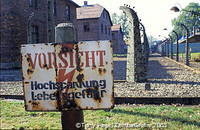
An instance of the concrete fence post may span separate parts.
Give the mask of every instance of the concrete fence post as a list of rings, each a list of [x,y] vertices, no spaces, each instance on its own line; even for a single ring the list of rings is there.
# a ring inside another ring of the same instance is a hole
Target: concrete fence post
[[[173,58],[173,37],[170,35],[168,35],[170,38],[169,42],[170,40],[170,56],[172,60]]]
[[[178,33],[177,32],[173,30],[172,33],[173,31],[176,36],[176,61],[179,61],[179,48],[178,37]]]
[[[185,29],[186,31],[186,39],[185,52],[186,57],[185,59],[185,63],[188,67],[190,65],[189,58],[189,45],[188,41],[189,35],[189,30],[186,25],[185,25],[181,23],[179,24],[177,25],[179,25]]]
[[[127,62],[127,74],[126,72],[127,77],[127,81],[130,82],[144,82],[146,81],[145,72],[145,66],[144,61],[146,60],[142,57],[145,56],[141,53],[143,53],[143,46],[141,42],[141,39],[139,25],[139,19],[136,12],[132,9],[126,6],[120,6],[120,8],[126,15],[130,25],[130,28],[128,36],[129,38],[128,42],[129,46],[128,47]],[[130,71],[128,68],[131,68]]]

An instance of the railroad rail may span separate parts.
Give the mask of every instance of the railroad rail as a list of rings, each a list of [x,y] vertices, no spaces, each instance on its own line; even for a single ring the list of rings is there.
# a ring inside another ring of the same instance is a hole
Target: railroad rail
[[[136,104],[153,105],[160,105],[164,104],[169,105],[177,104],[182,105],[200,105],[200,97],[115,97],[115,104],[119,104],[117,105],[124,104]],[[20,100],[24,100],[24,96],[22,95],[0,95],[0,98],[5,99],[11,99]]]

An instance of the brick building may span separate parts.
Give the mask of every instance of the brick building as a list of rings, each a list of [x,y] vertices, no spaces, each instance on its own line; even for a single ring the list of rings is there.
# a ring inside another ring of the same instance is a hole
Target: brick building
[[[1,45],[1,49],[0,53],[1,57],[0,67],[1,69],[20,68],[20,44],[40,43],[53,42],[55,38],[54,27],[59,23],[70,21],[76,25],[76,8],[79,7],[77,4],[70,0],[1,0],[0,4],[1,10],[0,21]]]
[[[1,49],[0,53],[1,57],[1,68],[11,68],[20,67],[19,61],[20,53],[20,45],[22,44],[26,44],[28,41],[27,36],[32,33],[34,35],[32,40],[36,40],[40,42],[46,41],[46,31],[43,31],[46,29],[47,21],[46,23],[47,15],[43,13],[46,7],[44,3],[44,1],[39,1],[39,3],[33,3],[27,0],[22,0],[18,1],[14,0],[1,0],[1,13],[0,17],[1,27]],[[35,20],[35,23],[28,27],[28,24],[31,24],[30,20],[31,18]],[[28,28],[30,31],[30,27],[35,29],[36,32],[27,32]],[[39,40],[35,37],[39,31],[41,36]],[[39,28],[35,28],[37,23],[38,27],[40,27],[40,30],[37,29]],[[40,11],[42,15],[37,15]]]
[[[120,24],[116,24],[118,25],[114,25],[111,27],[112,35],[113,49],[113,53],[116,54],[126,54],[127,52],[127,46],[123,39],[123,35]]]
[[[20,80],[21,78],[20,70],[21,66],[20,56],[20,48],[21,44],[47,43],[54,42],[55,38],[55,26],[60,23],[66,22],[70,22],[74,23],[76,29],[78,34],[77,35],[79,41],[86,40],[112,40],[112,35],[111,28],[112,24],[109,13],[105,8],[97,4],[93,5],[88,5],[87,2],[84,2],[84,6],[81,7],[72,1],[70,0],[1,0],[0,5],[1,10],[0,15],[0,38],[1,42],[0,47],[0,81],[9,79],[10,80]],[[115,39],[117,46],[121,46],[122,37],[119,30],[113,32],[114,39],[118,37],[121,39]]]
[[[48,42],[54,42],[55,40],[55,26],[59,24],[60,23],[68,22],[72,22],[76,28],[77,23],[76,22],[76,8],[80,6],[76,4],[76,3],[71,0],[48,0],[48,32]]]
[[[109,13],[105,8],[100,5],[97,4],[93,5],[88,5],[86,1],[84,2],[84,6],[77,8],[77,25],[78,39],[79,41],[90,40],[112,40],[111,28],[112,24]]]
[[[76,8],[79,7],[77,4],[70,0],[1,0],[0,5],[1,10],[0,15],[0,41],[1,39],[0,50],[0,80],[7,80],[6,75],[15,77],[19,75],[18,72],[20,72],[21,64],[20,57],[20,48],[21,44],[44,43],[50,42],[54,42],[55,36],[54,27],[59,23],[65,22],[69,21],[74,23],[76,26]],[[9,77],[8,79],[13,79]]]

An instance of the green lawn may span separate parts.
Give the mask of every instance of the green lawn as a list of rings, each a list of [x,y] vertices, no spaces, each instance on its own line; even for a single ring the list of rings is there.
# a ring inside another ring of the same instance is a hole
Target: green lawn
[[[125,130],[125,126],[132,127],[131,129],[135,128],[143,130],[152,129],[164,129],[162,128],[168,129],[181,130],[179,129],[186,130],[196,130],[200,129],[200,108],[196,106],[191,107],[187,106],[188,107],[162,106],[158,106],[146,105],[144,106],[118,106],[111,110],[110,111],[98,110],[95,111],[89,110],[84,111],[84,118],[86,126],[91,128],[95,126],[99,128],[110,128],[114,129],[114,127],[123,127]],[[59,112],[25,112],[23,102],[17,102],[1,100],[1,129],[9,129],[13,128],[18,129],[28,128],[37,129],[61,129],[60,114]]]
[[[200,53],[191,53],[192,57],[199,57],[200,55]]]
[[[113,57],[126,57],[128,55],[126,54],[113,54]]]
[[[200,53],[191,53],[191,59],[192,61],[196,61],[197,63],[197,59],[199,62],[200,58]],[[183,58],[185,58],[185,53],[179,53],[179,56]],[[176,54],[173,55],[176,56]]]
[[[193,58],[198,57],[200,57],[200,53],[191,53],[191,57]],[[185,58],[185,53],[179,53],[179,56],[184,56]]]

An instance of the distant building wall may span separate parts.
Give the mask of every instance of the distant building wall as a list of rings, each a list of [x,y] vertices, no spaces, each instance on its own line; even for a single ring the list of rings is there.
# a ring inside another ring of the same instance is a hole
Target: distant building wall
[[[114,80],[126,80],[126,67],[127,61],[126,60],[122,61],[118,60],[114,60],[113,62],[114,70],[113,74],[114,76]]]
[[[46,0],[40,1],[38,1],[37,6],[31,5],[28,0],[12,1],[14,0],[1,0],[1,13],[0,17],[1,31],[1,49],[0,53],[1,57],[1,61],[0,68],[13,68],[20,67],[20,45],[23,44],[27,44],[28,40],[28,35],[31,34],[27,32],[28,24],[29,22],[29,29],[31,29],[32,25],[37,26],[38,26],[39,30],[38,31],[40,37],[39,37],[38,41],[41,42],[45,42],[47,38],[47,34],[46,27],[47,23],[46,22],[47,15],[44,13],[47,11]],[[29,15],[33,14],[33,16],[32,17]],[[36,21],[34,22],[31,21]]]
[[[200,43],[189,43],[189,47],[191,51],[191,53],[200,53]],[[186,44],[185,43],[181,43],[180,45],[179,43],[179,53],[185,53],[185,46]],[[176,53],[176,44],[173,44],[173,52]],[[171,50],[172,49],[168,50],[171,51]],[[171,46],[170,47],[171,49]]]
[[[123,38],[123,36],[121,32],[119,31],[112,31],[112,35],[113,47],[113,53],[116,54],[126,54],[127,52],[127,46],[124,41]]]
[[[99,20],[100,19],[81,19],[83,20],[78,20],[77,23],[77,27],[78,41],[82,41],[89,40],[87,41],[92,40],[90,41],[98,40],[100,39],[100,35],[99,28],[100,30],[99,23],[100,25]]]
[[[46,43],[55,41],[55,26],[60,23],[67,22],[72,22],[76,26],[76,8],[79,7],[77,4],[70,0],[1,0],[0,3],[1,12],[0,13],[0,33],[1,37],[0,38],[1,42],[0,47],[0,81],[14,81],[22,79],[21,75],[22,75],[20,70],[21,66],[21,61],[20,46],[23,44]]]
[[[112,22],[111,22],[109,13],[101,6],[99,5],[86,5],[82,7],[81,6],[78,10],[77,17],[77,25],[78,41],[83,41],[100,40],[112,40],[111,29]],[[94,10],[93,14],[90,14],[92,10],[93,12]],[[82,11],[84,12],[81,12]]]
[[[54,29],[57,24],[69,21],[74,23],[76,28],[76,10],[77,4],[69,0],[1,0],[0,4],[1,10],[0,20],[1,36],[1,49],[0,53],[1,57],[0,66],[1,69],[16,68],[21,68],[20,53],[20,48],[21,44],[45,43],[50,42],[55,42],[55,29]],[[67,7],[69,7],[67,12]]]
[[[49,1],[51,6],[50,5],[50,10],[49,8],[50,13],[48,12],[50,15],[48,19],[48,31],[49,35],[48,36],[49,38],[48,42],[54,42],[55,40],[55,26],[56,26],[60,23],[71,22],[73,23],[76,29],[77,29],[76,14],[76,8],[79,7],[77,4],[72,1],[68,0],[47,0]]]
[[[99,34],[100,40],[112,40],[112,36],[111,29],[112,24],[110,20],[110,17],[108,12],[104,10],[102,13],[100,19],[99,17],[100,24],[99,25],[100,29],[99,30]]]

